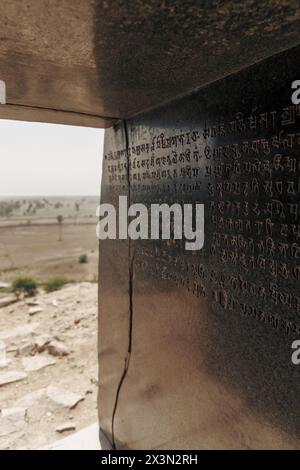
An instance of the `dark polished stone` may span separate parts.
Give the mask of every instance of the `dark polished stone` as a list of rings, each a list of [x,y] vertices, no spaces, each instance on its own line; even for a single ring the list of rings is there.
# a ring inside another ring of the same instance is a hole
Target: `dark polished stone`
[[[0,106],[0,117],[108,127],[117,119],[127,118],[180,96],[195,88],[216,80],[299,43],[299,0],[228,0],[224,1],[168,0],[162,2],[151,0],[50,0],[0,0],[1,29],[0,46],[0,79],[7,83],[7,106]]]
[[[117,202],[118,194],[127,194],[132,202],[155,203],[194,202],[205,203],[205,244],[202,251],[186,252],[182,243],[171,241],[104,241],[100,243],[100,296],[99,341],[100,377],[99,412],[102,431],[117,448],[152,449],[225,449],[300,448],[300,367],[291,363],[291,341],[300,338],[300,249],[299,192],[300,108],[291,104],[291,82],[299,76],[299,48],[295,48],[226,78],[157,110],[122,123],[106,132],[102,193],[102,202]]]
[[[299,5],[297,0],[282,1],[232,0],[221,1],[215,0],[206,1],[188,0],[158,2],[151,0],[118,0],[106,3],[104,8],[102,0],[97,0],[94,29],[94,45],[103,110],[113,116],[127,118],[180,96],[190,91],[235,72],[256,62],[299,43],[299,32],[300,26]]]

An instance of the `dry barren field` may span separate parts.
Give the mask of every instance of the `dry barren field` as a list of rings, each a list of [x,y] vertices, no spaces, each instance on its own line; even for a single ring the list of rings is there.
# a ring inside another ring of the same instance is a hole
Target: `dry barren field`
[[[96,218],[95,214],[98,201],[96,197],[86,198],[74,199],[60,198],[49,199],[46,208],[42,199],[34,199],[34,206],[32,200],[14,199],[0,199],[0,281],[11,281],[21,275],[31,275],[37,282],[41,283],[54,276],[64,276],[69,281],[90,281],[95,282],[97,278],[98,245],[96,235]],[[79,256],[84,254],[88,256],[88,263],[82,264],[78,263]],[[60,214],[63,218],[61,226],[56,219]],[[5,213],[10,210],[9,216]]]
[[[59,241],[58,226],[53,224],[41,224],[25,226],[0,226],[0,281],[12,281],[20,275],[32,276],[37,282],[42,283],[55,276],[63,276],[69,281],[90,281],[95,282],[97,278],[98,246],[96,235],[96,224],[83,224],[64,224],[62,228],[62,241]],[[81,254],[86,254],[88,258],[88,263],[80,264],[78,261]]]

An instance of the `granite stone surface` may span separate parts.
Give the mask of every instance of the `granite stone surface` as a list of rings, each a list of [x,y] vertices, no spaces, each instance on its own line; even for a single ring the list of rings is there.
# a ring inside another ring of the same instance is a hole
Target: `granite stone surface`
[[[119,194],[127,195],[131,203],[205,203],[205,244],[201,251],[187,251],[181,240],[105,240],[100,242],[100,287],[99,344],[100,378],[99,411],[102,430],[117,449],[279,449],[300,448],[300,421],[299,408],[300,366],[292,364],[292,342],[300,337],[300,254],[299,189],[300,109],[291,103],[291,83],[299,74],[299,48],[294,48],[208,86],[168,105],[124,122],[106,131],[102,189],[102,201],[117,204]]]

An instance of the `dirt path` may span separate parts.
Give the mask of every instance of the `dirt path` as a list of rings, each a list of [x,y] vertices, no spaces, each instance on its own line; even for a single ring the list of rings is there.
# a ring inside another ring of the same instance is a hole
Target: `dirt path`
[[[0,309],[0,340],[5,343],[8,365],[0,367],[0,382],[20,378],[18,382],[0,385],[0,449],[34,449],[48,444],[97,421],[96,399],[97,395],[97,284],[91,283],[70,284],[58,291],[49,294],[41,293],[33,298],[23,300]],[[21,379],[26,373],[27,377]]]

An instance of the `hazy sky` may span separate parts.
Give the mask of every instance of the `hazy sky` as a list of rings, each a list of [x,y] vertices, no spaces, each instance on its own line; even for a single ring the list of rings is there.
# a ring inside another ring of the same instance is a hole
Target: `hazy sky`
[[[103,147],[103,130],[82,127],[0,120],[0,196],[63,195],[99,195]]]

